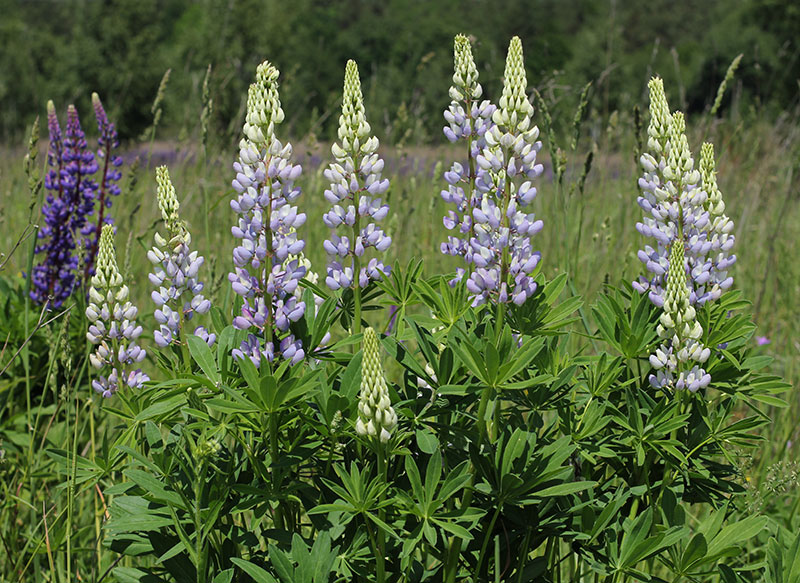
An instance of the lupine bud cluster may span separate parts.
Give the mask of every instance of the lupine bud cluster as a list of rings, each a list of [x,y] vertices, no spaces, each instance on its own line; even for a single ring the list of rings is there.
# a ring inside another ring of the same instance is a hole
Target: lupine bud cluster
[[[444,128],[444,134],[450,142],[465,140],[467,148],[466,165],[455,161],[449,171],[444,173],[444,177],[449,186],[447,190],[442,190],[441,195],[445,202],[455,205],[455,209],[448,212],[443,221],[446,229],[457,232],[458,236],[450,236],[441,246],[442,253],[462,257],[471,264],[470,242],[474,235],[472,211],[479,206],[488,186],[485,180],[477,181],[478,175],[486,172],[476,165],[476,159],[486,146],[485,133],[494,125],[491,119],[496,107],[487,100],[478,102],[483,92],[478,80],[478,72],[473,59],[470,42],[466,36],[458,34],[454,42],[454,67],[453,84],[450,89],[451,103],[443,115],[448,124]],[[460,268],[457,275],[458,281],[463,276],[464,270]]]
[[[118,269],[114,244],[114,226],[104,225],[101,233],[96,272],[92,279],[86,316],[90,323],[86,339],[97,347],[90,357],[91,364],[102,373],[92,381],[93,390],[109,398],[123,385],[139,389],[145,381],[149,380],[148,376],[140,370],[131,368],[144,359],[147,353],[136,342],[142,332],[142,327],[136,324],[137,309],[129,300],[129,292]]]
[[[238,358],[250,357],[257,366],[263,357],[272,362],[277,353],[295,364],[304,358],[301,342],[288,333],[290,324],[303,316],[306,304],[295,295],[299,281],[306,274],[306,267],[296,259],[286,260],[290,256],[296,256],[303,250],[305,242],[297,237],[296,229],[305,222],[306,215],[292,205],[301,192],[294,184],[302,168],[291,162],[292,148],[290,144],[283,145],[275,136],[275,126],[284,120],[278,93],[278,70],[267,61],[258,66],[256,82],[250,86],[247,103],[247,114],[240,143],[240,156],[234,167],[237,174],[232,184],[239,196],[231,202],[231,208],[239,215],[238,224],[232,228],[232,234],[241,242],[233,251],[235,270],[229,276],[233,291],[243,298],[241,313],[232,322],[237,329],[254,331],[233,354]]]
[[[43,303],[52,297],[51,307],[61,307],[79,283],[76,274],[80,258],[75,252],[78,244],[75,237],[85,227],[87,216],[93,212],[96,183],[90,178],[97,170],[94,154],[89,150],[76,110],[71,104],[68,109],[66,131],[63,135],[53,104],[51,100],[48,104],[48,126],[50,138],[48,161],[50,168],[45,179],[45,188],[49,191],[43,208],[44,224],[39,231],[38,238],[43,241],[35,247],[35,253],[44,255],[42,262],[33,268],[31,298],[38,303]]]
[[[157,346],[164,347],[172,343],[181,344],[185,333],[185,323],[191,320],[195,314],[204,314],[209,311],[211,304],[201,293],[205,285],[198,279],[198,272],[205,259],[190,249],[191,236],[178,214],[179,206],[175,190],[170,180],[168,170],[165,166],[157,167],[157,198],[159,207],[167,228],[167,238],[157,233],[154,237],[156,245],[147,254],[149,260],[154,266],[154,270],[149,276],[150,281],[159,289],[152,291],[151,297],[156,305],[155,318],[161,328],[153,334]],[[194,334],[200,337],[211,346],[217,337],[201,326],[194,329]]]
[[[678,239],[671,245],[662,313],[657,328],[658,335],[663,339],[663,343],[650,358],[650,363],[657,372],[649,377],[650,384],[656,388],[670,387],[677,389],[687,389],[694,392],[708,385],[712,377],[700,366],[710,357],[710,350],[700,342],[703,331],[696,317],[695,309],[690,301],[685,264],[685,252],[683,243]]]
[[[392,406],[381,363],[379,340],[373,328],[366,328],[363,335],[362,348],[363,352],[361,388],[358,409],[358,419],[356,423],[356,430],[359,435],[377,439],[385,444],[391,437],[391,433],[397,424],[397,416]]]
[[[86,244],[87,252],[86,269],[85,274],[90,275],[94,273],[94,263],[96,256],[101,232],[103,224],[113,224],[113,219],[104,212],[112,207],[112,196],[118,196],[120,192],[119,181],[122,175],[119,168],[122,164],[122,158],[113,152],[119,147],[118,135],[114,124],[110,122],[97,93],[92,93],[92,101],[99,133],[96,157],[102,169],[98,186],[97,198],[98,210],[95,222],[87,222],[82,231],[87,238]]]
[[[326,284],[333,290],[356,286],[365,287],[370,280],[381,279],[390,269],[375,257],[363,266],[361,259],[367,249],[372,247],[381,252],[386,251],[391,243],[391,238],[376,224],[386,217],[389,207],[378,197],[386,192],[390,182],[382,177],[384,162],[377,153],[378,139],[370,134],[371,128],[366,118],[357,64],[351,60],[346,65],[343,100],[338,132],[339,143],[334,143],[331,149],[335,160],[323,174],[332,183],[323,195],[333,206],[323,217],[324,224],[331,229],[331,237],[323,242],[324,248],[331,258],[327,267]],[[340,227],[348,234],[335,234]]]
[[[651,274],[649,278],[642,277],[632,285],[641,293],[647,292],[651,301],[659,307],[664,304],[664,284],[669,263],[667,250],[678,241],[686,249],[686,264],[689,275],[689,302],[700,305],[717,298],[732,285],[733,279],[727,275],[727,270],[737,259],[729,253],[734,243],[733,223],[724,213],[724,205],[715,178],[713,147],[705,143],[701,150],[700,171],[696,170],[686,137],[684,116],[679,112],[670,115],[661,79],[655,78],[649,82],[651,119],[648,131],[648,151],[639,159],[645,172],[638,182],[643,194],[637,200],[646,215],[635,227],[643,236],[655,238],[655,247],[648,245],[637,254]]]
[[[476,306],[491,299],[499,303],[513,302],[521,306],[536,290],[533,274],[541,255],[533,251],[530,238],[541,230],[543,223],[532,214],[523,211],[535,198],[537,191],[526,178],[535,178],[542,174],[543,166],[536,163],[536,157],[541,145],[538,128],[530,122],[534,110],[526,94],[526,80],[521,41],[515,36],[509,46],[505,71],[503,92],[498,107],[492,115],[493,126],[485,133],[486,146],[475,160],[484,172],[477,178],[478,188],[485,192],[479,207],[472,210],[475,236],[471,239],[465,258],[475,266],[466,284]]]

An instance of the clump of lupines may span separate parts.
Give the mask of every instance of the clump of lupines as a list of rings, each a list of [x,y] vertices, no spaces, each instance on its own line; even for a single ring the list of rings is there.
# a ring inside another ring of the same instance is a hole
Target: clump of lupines
[[[365,287],[371,279],[381,279],[390,269],[375,257],[365,265],[361,261],[367,247],[373,247],[382,253],[391,245],[391,238],[376,224],[386,217],[389,207],[376,197],[386,193],[390,182],[382,177],[384,162],[376,152],[379,144],[377,138],[370,135],[371,128],[366,118],[357,64],[351,60],[346,65],[342,111],[339,120],[338,138],[340,143],[334,143],[331,148],[335,160],[323,174],[331,183],[330,188],[324,192],[325,197],[333,206],[323,217],[324,224],[332,230],[331,238],[324,241],[324,249],[332,257],[327,266],[326,284],[333,290],[354,287]],[[341,226],[348,233],[340,236],[334,232]]]
[[[121,191],[118,183],[122,175],[119,169],[123,162],[121,157],[113,152],[119,147],[118,135],[114,124],[110,122],[98,94],[93,92],[92,97],[93,107],[98,126],[99,135],[96,156],[102,166],[97,195],[98,210],[95,222],[87,222],[82,232],[87,238],[86,246],[87,250],[87,256],[85,268],[85,277],[94,273],[94,263],[96,256],[101,232],[103,224],[113,224],[113,219],[105,213],[106,209],[111,209],[113,201],[111,197],[119,195]]]
[[[470,240],[475,236],[472,212],[479,207],[489,185],[483,180],[477,181],[478,174],[486,172],[476,165],[476,159],[486,146],[485,133],[494,125],[491,118],[496,108],[489,100],[478,101],[484,92],[478,81],[478,72],[473,59],[470,42],[466,36],[458,34],[454,42],[454,65],[453,84],[450,89],[451,103],[443,115],[448,124],[444,128],[444,134],[450,142],[465,140],[467,151],[466,167],[460,162],[454,162],[449,171],[444,173],[444,179],[449,185],[447,190],[442,190],[441,195],[445,202],[455,205],[456,209],[448,212],[443,221],[446,228],[459,236],[448,236],[448,240],[441,245],[442,253],[462,257],[471,264]],[[457,270],[457,281],[463,277],[463,267]]]
[[[535,161],[541,145],[538,128],[531,123],[533,107],[526,94],[526,80],[521,41],[515,36],[510,43],[505,68],[503,92],[498,107],[492,114],[493,125],[485,134],[486,146],[476,158],[478,164],[485,172],[476,179],[486,184],[478,187],[485,191],[479,207],[473,208],[474,232],[466,257],[475,267],[466,283],[476,305],[492,299],[501,305],[512,301],[519,306],[537,290],[533,275],[541,254],[533,251],[530,238],[541,230],[543,223],[532,214],[521,210],[532,202],[538,192],[528,179],[517,185],[519,179],[539,177],[544,167]]]
[[[356,423],[356,430],[359,435],[377,439],[385,444],[391,437],[391,433],[397,424],[397,416],[391,404],[390,396],[383,372],[380,355],[380,345],[377,335],[373,329],[368,327],[364,331],[362,343],[362,376],[358,410],[358,419]]]
[[[75,252],[77,247],[76,236],[85,226],[87,216],[93,212],[97,184],[90,178],[98,170],[94,155],[88,148],[84,133],[81,128],[77,111],[71,104],[68,109],[66,132],[62,135],[54,105],[51,100],[48,104],[48,126],[50,141],[48,156],[49,170],[45,179],[45,188],[49,191],[43,206],[44,224],[37,235],[42,242],[35,249],[35,254],[45,254],[41,262],[33,268],[31,298],[41,305],[51,297],[51,307],[60,308],[79,283],[76,273],[80,259]]]
[[[155,233],[155,247],[148,252],[148,258],[154,266],[154,270],[149,276],[150,282],[159,288],[151,293],[151,297],[156,305],[155,318],[161,328],[153,334],[157,345],[163,347],[173,343],[180,345],[184,335],[185,323],[191,320],[195,313],[204,315],[210,308],[212,303],[201,294],[204,285],[198,278],[198,272],[205,259],[190,249],[191,236],[179,215],[179,205],[174,187],[171,183],[167,167],[163,166],[157,168],[157,201],[167,228],[167,237]],[[211,346],[217,337],[201,326],[194,329],[194,334],[202,338]]]
[[[656,388],[670,387],[677,389],[687,389],[694,392],[708,385],[712,377],[700,366],[710,357],[710,350],[700,342],[703,331],[696,317],[696,311],[690,300],[685,264],[685,253],[683,241],[677,240],[671,244],[663,309],[657,329],[658,335],[663,339],[663,343],[650,358],[650,363],[657,372],[649,377],[650,384]]]
[[[86,315],[90,323],[87,335],[88,341],[98,346],[90,356],[90,363],[102,373],[92,381],[93,389],[105,397],[110,397],[123,385],[138,389],[149,377],[140,370],[131,368],[145,359],[146,353],[136,342],[142,332],[142,327],[136,324],[137,309],[129,300],[129,291],[118,269],[114,244],[114,226],[104,224],[100,238],[96,272],[92,278]]]
[[[647,292],[650,299],[657,307],[664,304],[664,283],[668,267],[668,249],[677,241],[686,249],[686,264],[689,275],[689,301],[693,304],[701,304],[716,299],[732,285],[733,279],[727,275],[727,270],[737,258],[728,254],[734,243],[733,223],[724,213],[724,204],[715,179],[713,148],[710,144],[704,144],[701,150],[700,171],[696,170],[685,133],[685,121],[682,112],[670,114],[661,78],[654,78],[649,82],[651,119],[648,129],[648,151],[640,159],[644,172],[639,182],[642,193],[637,202],[647,214],[636,227],[639,232],[656,240],[656,247],[648,245],[637,254],[650,273],[650,279],[642,277],[632,285],[641,293]]]
[[[291,163],[292,145],[284,145],[275,137],[275,126],[284,120],[278,93],[278,70],[267,61],[258,66],[256,82],[249,87],[246,119],[241,140],[239,161],[233,164],[237,174],[232,184],[239,196],[231,202],[231,208],[239,215],[238,224],[232,228],[233,236],[242,241],[233,251],[235,270],[229,276],[233,291],[243,298],[241,313],[232,322],[237,329],[254,331],[233,353],[236,358],[249,357],[258,366],[263,358],[272,363],[277,353],[294,364],[304,358],[303,346],[289,331],[290,324],[303,316],[306,304],[294,294],[307,269],[298,259],[286,259],[298,255],[304,248],[304,241],[298,238],[296,231],[305,221],[306,215],[292,205],[301,193],[294,183],[301,171],[301,166]]]

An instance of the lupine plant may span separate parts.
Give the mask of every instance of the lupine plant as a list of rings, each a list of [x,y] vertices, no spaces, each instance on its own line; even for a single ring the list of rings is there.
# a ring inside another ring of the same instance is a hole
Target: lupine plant
[[[742,456],[759,442],[755,430],[770,420],[763,405],[779,405],[787,384],[765,372],[742,295],[731,288],[733,229],[716,182],[712,148],[702,146],[699,171],[694,169],[682,113],[669,113],[660,80],[651,81],[651,118],[639,203],[647,214],[635,229],[657,242],[639,255],[651,275],[605,288],[588,311],[569,289],[569,273],[548,280],[530,240],[544,224],[528,210],[543,171],[519,37],[511,40],[497,107],[484,100],[468,38],[458,35],[445,136],[466,145],[465,159],[446,173],[445,201],[456,206],[444,221],[453,235],[441,250],[464,261],[454,273],[426,274],[422,260],[390,269],[375,257],[365,264],[365,249],[386,250],[391,241],[376,224],[389,210],[381,198],[389,187],[365,113],[356,64],[347,64],[335,162],[324,171],[329,187],[327,290],[316,287],[298,230],[305,222],[291,146],[276,137],[284,115],[278,93],[278,69],[262,62],[251,85],[230,207],[236,215],[230,287],[212,303],[198,277],[203,260],[195,251],[166,167],[157,169],[157,198],[166,230],[150,253],[156,325],[145,332],[116,262],[113,225],[103,225],[87,311],[93,383],[120,429],[110,431],[98,452],[92,435],[91,460],[56,449],[48,452],[72,489],[84,486],[96,497],[96,572],[124,581],[259,582],[567,582],[679,581],[735,583],[758,580],[759,565],[769,557],[768,583],[793,583],[800,538],[768,517],[748,512]],[[181,367],[158,357],[155,368],[144,361],[149,334],[158,348],[180,352]],[[362,310],[362,290],[396,309],[387,314]],[[208,312],[209,327],[188,334],[187,320]],[[46,552],[62,543],[49,523],[45,531]],[[12,537],[6,548],[24,547],[14,564],[26,559],[27,544]],[[70,517],[63,529],[69,556]]]
[[[48,102],[48,127],[50,142],[48,153],[49,170],[44,181],[48,192],[46,203],[42,208],[44,224],[37,234],[43,242],[36,247],[36,253],[44,255],[41,262],[33,268],[31,298],[39,304],[49,301],[52,308],[60,308],[74,290],[92,275],[102,226],[113,222],[105,212],[112,204],[111,196],[119,195],[118,181],[121,176],[119,168],[123,160],[113,152],[119,145],[114,125],[108,119],[98,95],[94,93],[92,99],[99,132],[97,156],[90,150],[75,107],[71,104],[68,109],[66,131],[62,134],[54,103]],[[99,185],[94,178],[99,168],[97,157],[103,164]]]
[[[191,235],[179,216],[179,205],[174,187],[171,182],[167,168],[163,166],[157,169],[157,197],[160,210],[167,229],[167,237],[155,233],[155,247],[148,252],[148,258],[154,266],[154,271],[148,276],[152,284],[159,287],[151,295],[156,306],[155,317],[161,328],[154,332],[154,341],[160,347],[176,344],[184,349],[187,324],[195,314],[205,314],[211,309],[211,302],[202,295],[204,284],[197,278],[204,261],[203,257],[190,249]],[[216,336],[210,333],[201,325],[192,332],[210,345],[214,343]]]
[[[331,183],[324,196],[334,206],[323,216],[324,224],[332,230],[330,238],[325,240],[324,247],[331,258],[327,267],[326,285],[333,290],[352,288],[354,300],[353,332],[359,332],[361,323],[361,290],[372,280],[379,280],[389,272],[389,268],[375,256],[364,264],[364,253],[370,246],[383,253],[391,244],[391,239],[378,224],[387,216],[390,207],[379,198],[372,198],[385,194],[390,182],[381,175],[385,163],[377,153],[378,139],[371,134],[371,129],[366,117],[357,64],[351,60],[346,64],[343,98],[338,133],[339,142],[332,145],[331,150],[335,160],[325,172],[325,176]],[[339,226],[347,234],[341,235],[335,234]]]
[[[306,304],[294,295],[299,281],[307,270],[297,259],[286,261],[289,255],[297,256],[306,244],[295,232],[305,221],[306,215],[292,205],[301,192],[293,183],[301,173],[301,166],[291,162],[292,146],[287,142],[284,146],[275,135],[275,126],[284,120],[278,93],[278,70],[267,61],[259,65],[256,82],[250,86],[247,103],[247,115],[240,147],[239,161],[233,165],[237,173],[232,185],[240,196],[231,203],[231,208],[240,215],[238,223],[232,230],[234,237],[242,241],[233,252],[235,270],[229,277],[233,291],[243,298],[241,313],[234,320],[234,326],[240,330],[252,331],[234,352],[237,358],[249,357],[258,367],[262,358],[271,363],[277,355],[296,364],[304,358],[302,343],[289,332],[289,325],[303,316]]]
[[[92,382],[93,389],[105,397],[111,397],[122,385],[135,389],[140,388],[149,377],[139,368],[132,368],[144,360],[147,352],[136,343],[144,329],[135,322],[138,310],[129,300],[129,288],[125,284],[117,266],[113,225],[105,225],[102,230],[98,254],[97,270],[91,281],[89,293],[89,304],[86,310],[86,316],[90,324],[87,338],[96,348],[90,357],[90,362],[100,373]]]

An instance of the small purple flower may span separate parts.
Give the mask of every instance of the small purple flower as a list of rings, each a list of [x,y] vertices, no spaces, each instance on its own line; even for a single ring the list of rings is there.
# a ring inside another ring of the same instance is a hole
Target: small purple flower
[[[758,346],[762,346],[771,344],[771,339],[765,336],[757,336],[756,338],[756,342]]]

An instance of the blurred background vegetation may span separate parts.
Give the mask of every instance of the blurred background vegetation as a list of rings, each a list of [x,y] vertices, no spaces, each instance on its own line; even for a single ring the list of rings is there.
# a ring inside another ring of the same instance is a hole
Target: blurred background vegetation
[[[646,80],[655,72],[664,77],[672,106],[693,113],[707,110],[730,62],[740,53],[744,54],[735,85],[725,101],[740,100],[740,110],[773,117],[797,106],[800,69],[800,4],[795,0],[454,0],[51,0],[0,0],[0,141],[18,140],[36,115],[44,114],[47,99],[53,99],[61,112],[69,102],[88,112],[92,90],[99,92],[124,139],[136,138],[152,123],[151,104],[164,70],[173,69],[161,124],[174,137],[196,131],[202,81],[209,63],[214,68],[211,86],[215,112],[211,135],[228,143],[236,139],[244,111],[246,90],[258,62],[269,58],[282,72],[281,95],[292,135],[312,135],[324,140],[334,136],[344,65],[350,57],[359,62],[368,108],[378,136],[390,142],[441,142],[441,111],[446,105],[452,67],[452,38],[461,31],[475,38],[475,56],[486,91],[491,96],[499,93],[507,40],[515,34],[523,38],[529,81],[549,101],[554,119],[568,125],[580,87],[592,80],[594,89],[590,116],[606,120],[613,111],[629,112],[635,103],[646,103]]]

